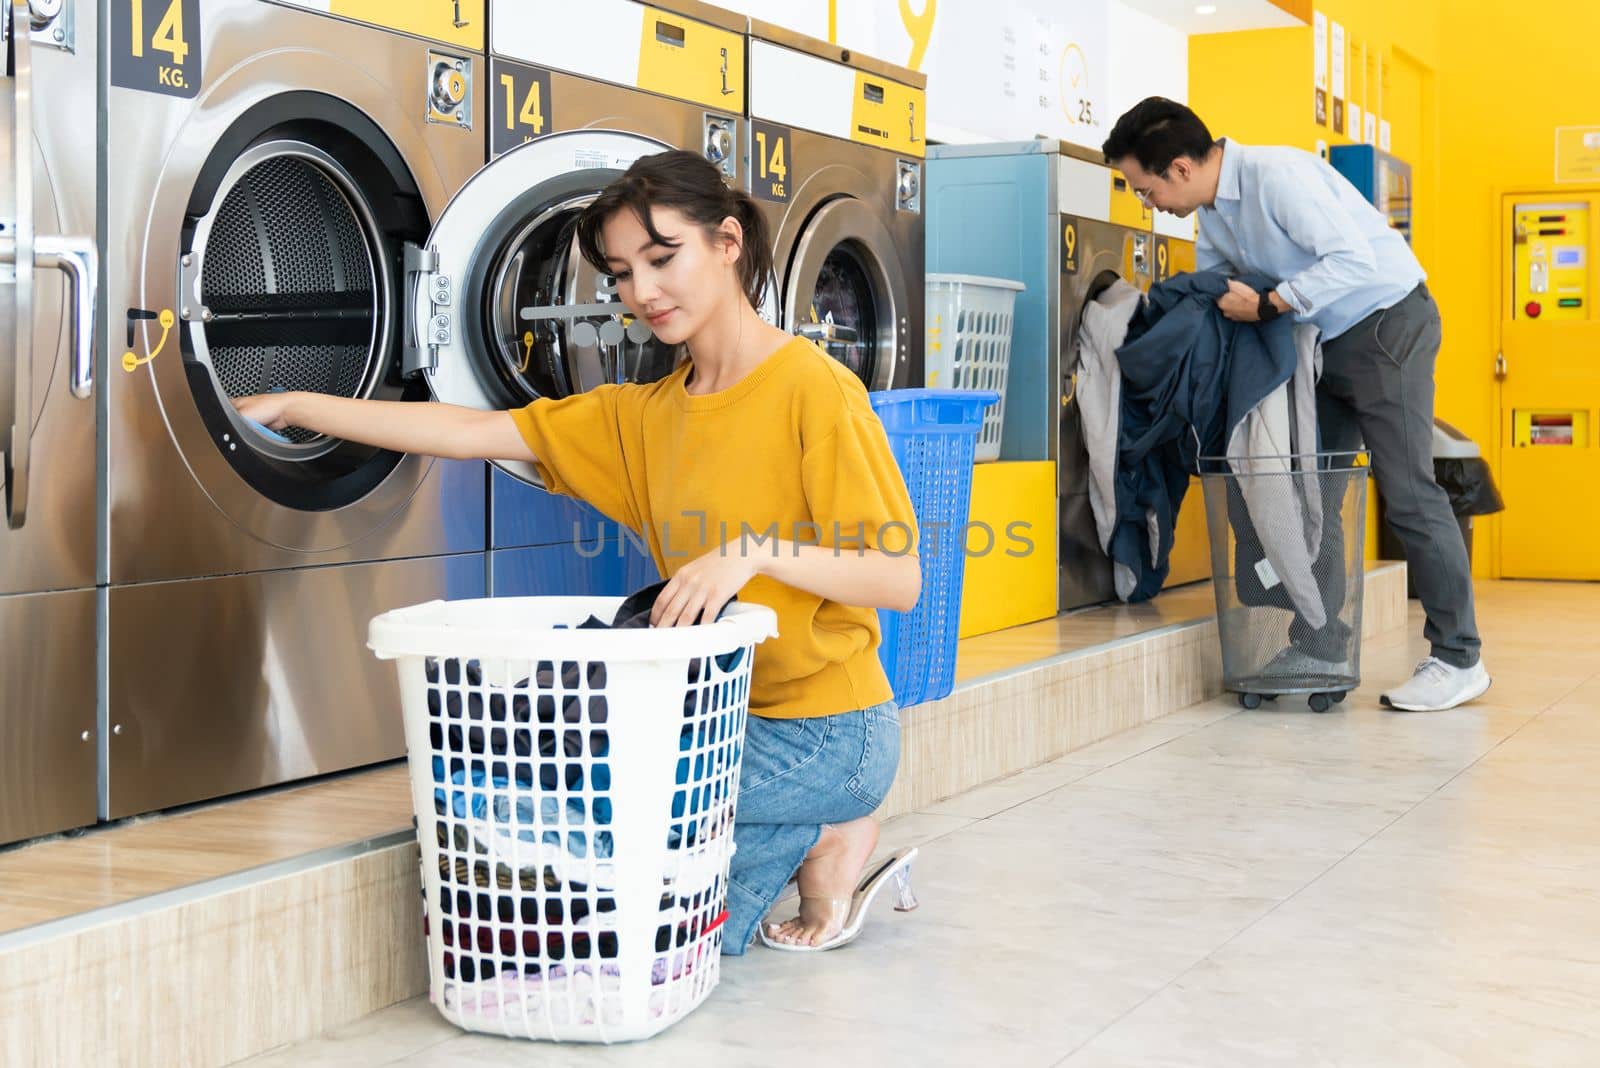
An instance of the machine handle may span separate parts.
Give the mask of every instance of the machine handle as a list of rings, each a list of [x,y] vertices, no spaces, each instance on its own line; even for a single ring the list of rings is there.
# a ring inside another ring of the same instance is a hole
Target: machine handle
[[[832,323],[802,323],[796,331],[800,336],[813,341],[854,343],[859,340],[859,331],[851,326]]]
[[[71,292],[69,298],[74,309],[72,329],[73,362],[70,388],[73,396],[79,399],[87,399],[92,395],[94,376],[94,323],[97,304],[98,260],[97,250],[93,239],[79,236],[52,235],[38,237],[35,244],[35,262],[37,266],[53,267],[62,271],[68,278]]]
[[[31,13],[28,0],[10,0],[7,16],[12,47],[13,164],[15,169],[12,236],[0,248],[0,262],[8,258],[15,270],[14,290],[13,393],[9,412],[0,413],[0,429],[10,428],[4,463],[6,519],[10,529],[21,529],[26,519],[32,419],[32,385],[33,279],[35,255],[32,174],[33,156],[31,49]]]

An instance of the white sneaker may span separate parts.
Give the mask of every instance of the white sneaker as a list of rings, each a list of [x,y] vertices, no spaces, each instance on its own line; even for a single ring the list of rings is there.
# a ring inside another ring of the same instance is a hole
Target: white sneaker
[[[1431,656],[1419,664],[1413,677],[1405,683],[1381,696],[1380,703],[1385,707],[1406,711],[1426,712],[1447,710],[1480,697],[1489,689],[1492,681],[1481,661],[1469,668],[1458,668]]]

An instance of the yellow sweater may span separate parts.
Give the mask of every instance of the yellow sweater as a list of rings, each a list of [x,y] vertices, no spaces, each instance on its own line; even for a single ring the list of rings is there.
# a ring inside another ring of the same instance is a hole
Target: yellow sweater
[[[688,363],[653,385],[604,385],[570,398],[537,401],[512,414],[549,490],[585,500],[610,517],[642,534],[664,578],[688,562],[744,535],[750,552],[774,552],[757,537],[816,543],[849,551],[860,545],[893,553],[915,550],[915,518],[907,490],[866,390],[851,372],[804,339],[794,339],[771,354],[740,382],[712,395],[690,395],[685,389]],[[778,616],[779,637],[760,646],[753,666],[750,713],[771,718],[809,717],[854,711],[888,700],[892,691],[878,659],[879,627],[875,609],[844,605],[758,575],[739,593],[740,599],[771,606]]]

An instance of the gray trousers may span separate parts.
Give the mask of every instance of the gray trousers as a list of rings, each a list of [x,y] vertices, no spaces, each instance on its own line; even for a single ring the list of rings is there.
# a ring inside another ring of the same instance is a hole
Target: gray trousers
[[[1442,338],[1439,310],[1424,284],[1419,286],[1392,307],[1374,313],[1323,345],[1324,368],[1318,391],[1318,417],[1323,452],[1358,450],[1365,441],[1389,525],[1402,544],[1415,587],[1426,614],[1424,633],[1436,658],[1459,668],[1477,663],[1481,643],[1477,629],[1470,567],[1463,539],[1445,493],[1434,479],[1432,455],[1435,362]],[[1330,568],[1338,588],[1326,590],[1331,619],[1344,600],[1343,568]],[[1320,637],[1343,637],[1314,634],[1298,619],[1290,633],[1296,642],[1314,650]],[[1323,551],[1341,552],[1339,525],[1326,523]]]

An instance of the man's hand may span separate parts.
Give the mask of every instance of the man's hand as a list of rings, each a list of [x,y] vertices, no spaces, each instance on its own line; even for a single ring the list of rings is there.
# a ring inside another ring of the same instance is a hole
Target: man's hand
[[[1259,322],[1259,293],[1235,279],[1229,279],[1229,292],[1218,298],[1217,303],[1225,317],[1236,322]]]
[[[1260,293],[1252,289],[1236,279],[1229,279],[1229,292],[1218,298],[1217,303],[1225,317],[1236,322],[1260,322]],[[1289,311],[1289,307],[1275,291],[1269,291],[1268,298],[1270,302],[1280,313]]]

